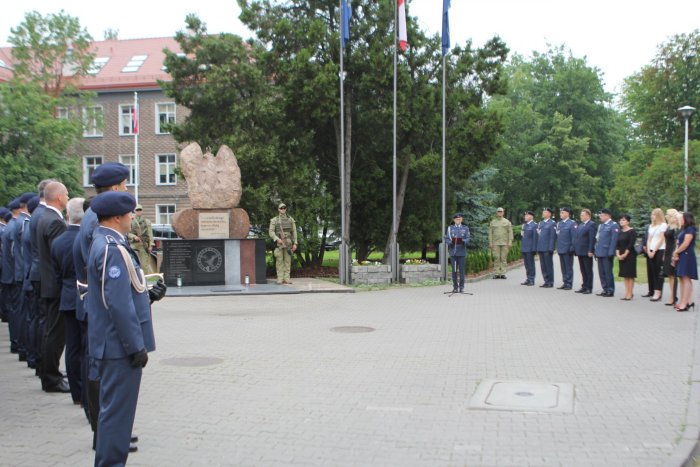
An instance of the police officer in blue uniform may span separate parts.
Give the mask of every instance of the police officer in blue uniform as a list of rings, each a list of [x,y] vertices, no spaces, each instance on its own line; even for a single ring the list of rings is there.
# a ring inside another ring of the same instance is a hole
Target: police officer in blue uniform
[[[2,249],[1,240],[4,232],[7,226],[6,216],[11,215],[10,211],[4,207],[0,207],[0,277],[1,275],[3,258],[2,260]],[[0,318],[2,322],[9,322],[8,318],[6,314],[6,304],[3,290],[0,283]]]
[[[12,253],[14,260],[14,279],[18,297],[17,302],[17,309],[16,313],[17,317],[15,325],[19,344],[19,361],[28,361],[28,323],[26,309],[24,301],[23,285],[25,273],[25,268],[24,251],[22,241],[23,231],[27,228],[30,217],[27,206],[28,203],[34,195],[34,193],[28,192],[22,194],[18,198],[20,204],[11,240],[12,244]]]
[[[542,211],[543,218],[538,225],[537,230],[538,234],[537,239],[537,252],[540,259],[540,266],[544,282],[540,287],[548,288],[552,288],[554,280],[553,253],[555,249],[556,235],[556,223],[551,219],[552,209],[546,206]]]
[[[576,293],[591,294],[593,285],[593,262],[596,232],[596,225],[591,219],[592,215],[590,209],[582,209],[580,215],[581,222],[575,228],[574,242],[575,248],[575,253],[578,259],[582,280],[581,288],[575,291]]]
[[[574,235],[577,223],[570,218],[571,209],[567,207],[560,207],[560,220],[557,224],[556,232],[557,234],[557,253],[559,257],[563,283],[558,289],[565,290],[571,290],[573,281],[573,272],[574,242]]]
[[[95,467],[125,465],[128,456],[142,373],[148,359],[148,352],[156,350],[151,315],[149,290],[137,256],[129,246],[125,236],[130,231],[133,211],[137,202],[129,193],[117,191],[106,191],[96,196],[91,203],[91,210],[97,215],[99,224],[93,233],[87,264],[88,283],[87,306],[89,316],[88,335],[91,364],[90,371],[97,374],[100,380],[99,413],[96,444]]]
[[[536,274],[535,259],[534,259],[537,248],[537,224],[533,222],[534,212],[527,210],[524,214],[524,221],[521,232],[521,251],[526,271],[526,280],[520,285],[534,286]]]
[[[611,211],[606,208],[599,211],[599,218],[601,222],[598,227],[598,231],[596,237],[595,252],[595,256],[598,262],[598,268],[601,284],[603,291],[596,295],[604,297],[613,297],[615,288],[614,283],[613,270],[613,259],[615,255],[617,239],[619,235],[619,227],[617,223],[611,220]]]
[[[20,206],[19,199],[15,197],[7,206],[11,214],[6,228],[2,233],[1,242],[3,255],[2,256],[2,270],[0,276],[3,292],[3,301],[5,304],[6,315],[8,319],[10,340],[10,349],[11,353],[20,354],[20,347],[17,322],[19,318],[19,307],[21,304],[19,290],[15,281],[15,270],[13,246],[13,240],[15,236],[15,229],[18,224],[17,219]]]
[[[448,252],[451,259],[453,288],[452,293],[462,293],[464,288],[467,247],[470,241],[470,232],[468,227],[462,223],[464,217],[460,212],[453,215],[454,223],[447,228],[444,238],[448,246]]]

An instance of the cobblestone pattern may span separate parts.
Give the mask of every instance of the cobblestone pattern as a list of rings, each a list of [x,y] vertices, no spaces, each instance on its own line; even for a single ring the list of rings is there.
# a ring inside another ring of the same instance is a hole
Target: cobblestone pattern
[[[371,466],[662,466],[671,459],[687,422],[697,313],[677,313],[662,305],[639,298],[646,287],[638,286],[633,302],[519,285],[525,272],[518,268],[505,280],[470,283],[470,295],[448,295],[446,286],[399,289],[366,293],[187,298],[167,298],[153,307],[158,346],[144,372],[135,430],[140,437],[138,453],[130,455],[129,466]],[[2,394],[0,398],[0,466],[91,465],[91,432],[81,410],[72,405],[68,396],[41,393],[38,379],[8,351],[7,330],[0,331]],[[483,379],[573,383],[576,403],[573,414],[469,410],[469,398]],[[220,358],[223,363],[204,366],[175,366],[163,360],[188,357]],[[372,326],[376,332],[349,334],[329,332],[335,326]]]

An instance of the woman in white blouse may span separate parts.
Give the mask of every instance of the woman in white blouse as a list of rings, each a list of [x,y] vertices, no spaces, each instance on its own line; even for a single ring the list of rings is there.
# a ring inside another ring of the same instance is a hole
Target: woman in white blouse
[[[668,227],[665,221],[663,211],[658,208],[654,208],[651,214],[651,223],[648,228],[647,235],[647,241],[644,250],[647,257],[647,274],[649,285],[649,293],[643,297],[651,296],[650,301],[657,301],[661,300],[664,279],[662,274],[665,248],[665,233]]]

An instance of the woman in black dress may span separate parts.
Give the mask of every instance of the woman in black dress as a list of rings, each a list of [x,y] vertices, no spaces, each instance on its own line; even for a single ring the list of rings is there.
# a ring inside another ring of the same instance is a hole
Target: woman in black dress
[[[667,209],[665,216],[668,226],[668,228],[664,234],[665,238],[666,246],[662,271],[664,276],[669,278],[669,287],[671,295],[669,302],[664,303],[668,306],[674,306],[678,300],[677,290],[678,288],[678,282],[676,279],[675,265],[672,264],[672,256],[675,250],[677,237],[680,230],[680,220],[681,214],[675,209]]]
[[[616,246],[616,255],[619,261],[619,271],[618,276],[624,278],[625,291],[625,295],[621,300],[630,301],[633,297],[633,291],[636,274],[636,253],[634,247],[636,236],[636,232],[630,225],[631,217],[627,214],[620,215],[619,223],[621,230],[619,234]]]

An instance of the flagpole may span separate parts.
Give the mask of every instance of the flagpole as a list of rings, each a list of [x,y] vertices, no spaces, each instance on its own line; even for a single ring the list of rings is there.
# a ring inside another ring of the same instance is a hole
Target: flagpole
[[[398,20],[398,0],[394,0],[394,5],[395,9],[394,13],[395,25],[394,51],[393,62],[394,67],[393,90],[394,95],[393,102],[393,155],[392,178],[392,224],[391,247],[391,256],[392,276],[396,284],[398,281],[398,267],[399,261],[398,257],[397,238],[396,193],[397,179],[397,67],[397,52],[399,36],[398,31],[399,27]]]
[[[340,50],[340,73],[339,77],[340,85],[340,181],[341,203],[341,245],[339,257],[339,277],[341,285],[349,282],[347,275],[348,267],[348,252],[346,238],[346,197],[345,174],[345,160],[344,139],[345,135],[344,100],[344,32],[343,30],[344,20],[343,16],[345,13],[342,0],[339,0],[340,13],[341,17]]]
[[[135,131],[134,132],[134,159],[135,169],[134,192],[134,196],[138,204],[139,196],[138,192],[139,182],[139,166],[138,143],[138,132],[139,134],[138,125],[138,104],[138,93],[134,91],[134,111],[133,116],[132,127]]]
[[[442,221],[441,228],[442,236],[446,231],[446,83],[446,55],[443,53],[442,60],[443,71],[442,88]],[[443,241],[440,243],[441,247],[439,258],[441,269],[441,276],[443,281],[447,281],[447,265],[446,244],[443,237]]]

